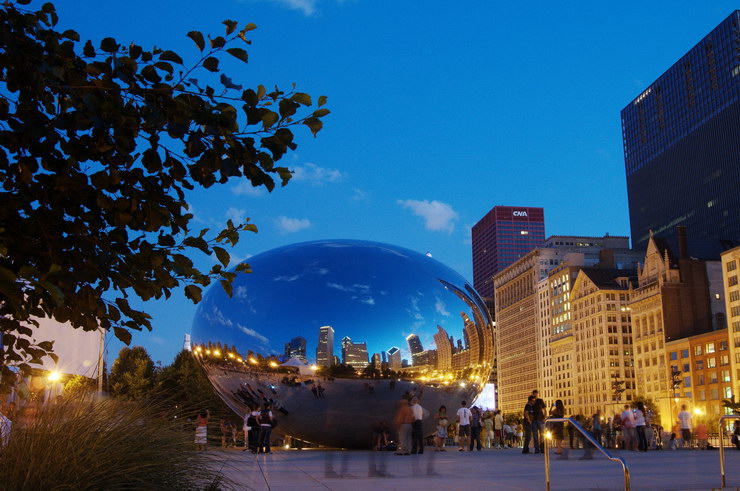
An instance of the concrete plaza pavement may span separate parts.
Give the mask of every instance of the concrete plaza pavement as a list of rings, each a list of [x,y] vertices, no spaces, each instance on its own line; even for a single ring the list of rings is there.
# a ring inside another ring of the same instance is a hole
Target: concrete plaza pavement
[[[429,447],[423,455],[397,456],[390,452],[315,450],[274,450],[270,455],[255,455],[237,450],[211,450],[214,461],[239,489],[250,490],[396,490],[540,490],[545,488],[544,456],[540,454],[521,454],[521,449],[485,449],[480,452],[460,452],[449,446],[446,452],[435,452]],[[679,450],[675,451],[628,452],[614,453],[626,460],[631,472],[632,490],[707,490],[721,488],[719,454],[717,450]],[[595,454],[593,460],[580,460],[584,450],[574,450],[567,460],[551,459],[551,490],[623,490],[623,474],[620,465]],[[727,489],[740,490],[740,451],[726,449],[726,463]]]

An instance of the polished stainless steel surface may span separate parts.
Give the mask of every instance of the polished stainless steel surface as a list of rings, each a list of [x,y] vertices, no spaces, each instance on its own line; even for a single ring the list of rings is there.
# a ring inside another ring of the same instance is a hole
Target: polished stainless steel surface
[[[217,284],[209,289],[199,307],[193,323],[194,354],[199,357],[219,395],[240,415],[250,405],[270,401],[278,408],[279,430],[304,440],[330,446],[362,448],[370,446],[373,426],[382,421],[392,423],[399,399],[420,395],[421,405],[433,415],[442,404],[453,417],[462,400],[470,403],[481,391],[491,372],[494,354],[492,324],[484,304],[472,287],[457,273],[427,255],[387,244],[352,240],[326,240],[289,245],[249,258],[253,273],[239,275],[233,285],[232,299]],[[433,416],[424,420],[424,434],[430,434],[437,423]],[[289,359],[295,367],[282,366]]]

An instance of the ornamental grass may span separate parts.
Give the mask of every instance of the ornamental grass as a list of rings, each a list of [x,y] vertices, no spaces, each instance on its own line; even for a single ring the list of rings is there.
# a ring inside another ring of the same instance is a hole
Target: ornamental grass
[[[233,484],[218,471],[214,457],[205,452],[195,452],[193,426],[181,424],[181,420],[169,418],[162,407],[145,403],[99,400],[84,396],[77,399],[65,399],[38,410],[37,414],[26,423],[14,424],[8,445],[0,450],[0,490],[123,490],[140,489],[175,490],[234,489]]]

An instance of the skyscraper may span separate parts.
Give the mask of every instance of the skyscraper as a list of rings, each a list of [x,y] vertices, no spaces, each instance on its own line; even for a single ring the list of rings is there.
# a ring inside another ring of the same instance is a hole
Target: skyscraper
[[[401,352],[399,348],[394,346],[387,351],[388,359],[389,369],[393,371],[397,371],[401,369],[402,365]]]
[[[368,355],[366,343],[353,343],[351,339],[347,335],[341,340],[342,352],[342,364],[351,366],[357,370],[363,370],[368,364]]]
[[[424,351],[423,346],[420,339],[418,335],[414,334],[410,334],[406,339],[409,347],[410,352],[412,355],[417,354]]]
[[[316,362],[318,366],[328,367],[334,364],[334,354],[333,350],[334,340],[334,329],[330,326],[324,326],[320,328],[318,343],[316,350]]]
[[[473,280],[474,287],[480,295],[486,299],[493,299],[493,276],[515,262],[535,248],[540,246],[545,239],[544,208],[495,206],[477,223],[472,227]]]
[[[740,239],[740,195],[737,191],[740,180],[738,153],[740,144],[740,11],[735,11],[624,108],[621,113],[632,240],[634,248],[645,249],[651,230],[659,236],[679,225],[686,226],[691,236],[700,239]]]
[[[289,342],[285,344],[285,350],[284,352],[285,356],[289,358],[294,357],[306,360],[306,354],[307,342],[305,338],[301,337],[293,337]]]

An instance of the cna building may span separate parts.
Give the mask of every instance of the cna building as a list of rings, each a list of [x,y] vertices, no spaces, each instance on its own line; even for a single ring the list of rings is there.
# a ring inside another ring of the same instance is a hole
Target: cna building
[[[472,229],[473,281],[475,290],[488,301],[493,298],[494,294],[493,276],[512,264],[536,248],[542,245],[545,239],[544,209],[531,207],[494,206]]]
[[[671,231],[677,226],[686,226],[692,236],[698,239],[740,240],[740,104],[740,10],[736,10],[624,108],[621,113],[631,231],[634,249],[646,249],[651,231],[659,236]]]

